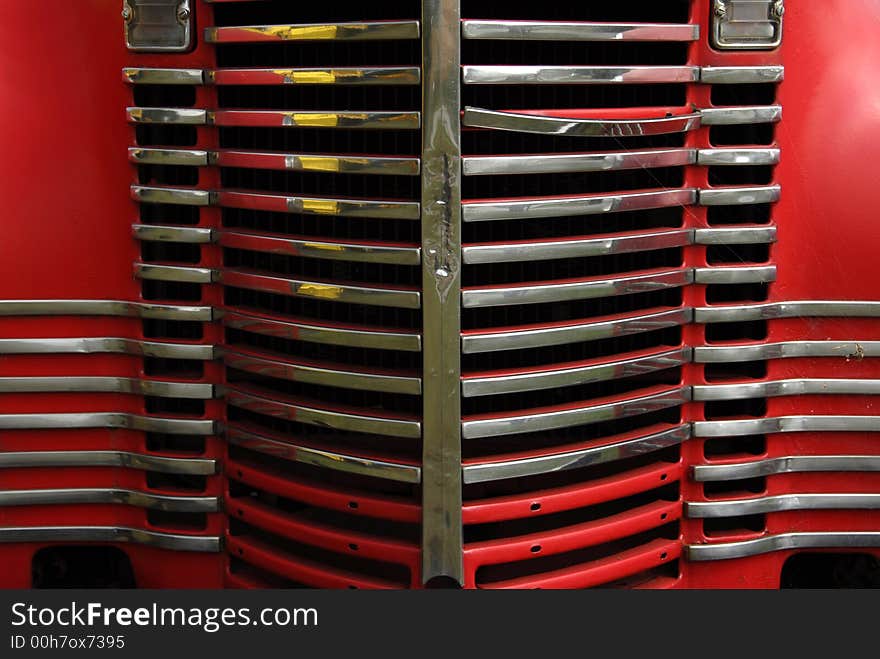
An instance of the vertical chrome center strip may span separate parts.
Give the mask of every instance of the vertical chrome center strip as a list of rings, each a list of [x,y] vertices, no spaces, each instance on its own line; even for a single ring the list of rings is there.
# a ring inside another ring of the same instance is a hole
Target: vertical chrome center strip
[[[423,0],[422,5],[423,124],[422,173],[423,362],[423,473],[422,582],[426,583],[435,578],[447,578],[461,584],[463,580],[460,370],[461,209],[460,88],[460,0]]]

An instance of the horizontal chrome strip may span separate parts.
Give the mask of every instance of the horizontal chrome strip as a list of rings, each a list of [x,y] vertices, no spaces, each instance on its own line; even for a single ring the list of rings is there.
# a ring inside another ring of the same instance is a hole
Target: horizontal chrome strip
[[[355,129],[377,129],[400,130],[420,128],[420,112],[368,111],[329,111],[307,110],[294,111],[278,110],[220,110],[213,113],[213,123],[220,126],[326,128]]]
[[[210,268],[168,265],[136,262],[133,266],[135,275],[138,279],[192,283],[210,283],[216,280],[216,271]]]
[[[225,364],[232,368],[274,378],[325,386],[416,395],[421,394],[421,378],[413,377],[353,370],[344,370],[337,368],[325,368],[309,364],[300,364],[235,352],[229,349],[224,355]]]
[[[869,380],[859,379],[793,379],[722,385],[694,385],[693,390],[693,399],[699,401],[730,400],[801,395],[880,395],[880,379]]]
[[[129,160],[139,164],[174,165],[205,166],[209,164],[211,157],[211,153],[205,150],[153,148],[137,147],[129,147],[128,152]]]
[[[469,222],[499,220],[545,218],[588,215],[649,209],[694,204],[697,198],[697,190],[690,188],[645,192],[624,193],[611,195],[589,195],[569,197],[554,197],[520,198],[474,202],[466,202],[462,204],[462,221]]]
[[[395,245],[347,243],[323,241],[319,239],[299,238],[288,238],[280,236],[232,232],[227,231],[220,234],[219,242],[221,246],[278,254],[328,260],[403,265],[419,265],[421,261],[420,256],[420,248]]]
[[[692,468],[693,481],[702,482],[737,480],[789,473],[842,472],[880,472],[880,456],[862,455],[799,455],[765,459],[733,464],[697,465]]]
[[[403,21],[373,21],[307,24],[263,25],[224,27],[213,27],[205,29],[205,41],[209,43],[246,43],[262,41],[308,41],[325,40],[344,41],[418,39],[420,35],[419,22],[414,20]]]
[[[466,264],[475,264],[588,257],[628,253],[684,246],[691,244],[692,230],[670,230],[647,233],[616,235],[603,238],[585,238],[542,240],[535,242],[520,242],[465,245],[462,250],[463,259]]]
[[[213,420],[206,420],[150,417],[127,413],[105,412],[91,412],[89,413],[43,413],[21,414],[0,414],[0,429],[6,430],[110,428],[149,432],[190,435],[214,435],[218,427]]]
[[[222,150],[214,153],[217,165],[224,166],[273,169],[297,171],[308,171],[332,173],[377,174],[418,176],[420,170],[420,161],[418,157],[374,156],[335,154],[284,153],[270,152],[256,152],[233,150]]]
[[[696,163],[696,150],[689,148],[676,148],[600,153],[579,153],[516,155],[463,156],[463,175],[494,175],[577,172],[593,172],[687,165]]]
[[[0,393],[80,392],[99,392],[141,394],[151,396],[197,399],[209,399],[215,396],[214,386],[210,384],[191,382],[171,382],[122,377],[100,376],[27,376],[23,377],[0,377]]]
[[[746,204],[760,204],[773,203],[779,201],[781,188],[778,184],[769,186],[756,186],[703,189],[699,190],[698,203],[703,206],[733,205]]]
[[[134,84],[179,85],[204,85],[203,69],[158,68],[125,67],[123,71],[123,77],[128,82]]]
[[[749,419],[714,421],[697,421],[693,423],[695,437],[720,437],[795,432],[880,432],[880,416],[867,416],[837,415],[831,416],[808,415],[803,416],[768,417],[755,419]]]
[[[697,150],[697,164],[704,166],[723,166],[732,165],[765,166],[778,164],[780,157],[780,148],[707,148]]]
[[[571,366],[564,368],[555,368],[550,366],[545,370],[530,370],[524,373],[500,375],[488,375],[484,377],[462,377],[462,396],[472,397],[546,389],[584,384],[636,376],[679,366],[690,361],[690,348],[678,348],[640,357],[614,361],[608,361],[582,366]]]
[[[694,282],[698,284],[712,285],[717,284],[731,284],[764,283],[776,281],[776,265],[762,266],[715,266],[694,268]]]
[[[135,224],[132,228],[133,234],[136,239],[146,241],[175,242],[195,244],[202,244],[214,242],[214,232],[211,228]]]
[[[314,343],[366,348],[419,352],[421,348],[421,338],[419,334],[384,330],[371,331],[351,328],[313,325],[303,322],[282,322],[230,311],[224,318],[224,326],[263,335]]]
[[[17,506],[99,504],[119,504],[170,512],[215,512],[219,510],[219,502],[217,497],[199,496],[169,496],[119,488],[67,488],[63,489],[0,490],[0,507]]]
[[[187,535],[164,533],[133,528],[109,526],[44,526],[42,527],[0,527],[0,543],[63,542],[67,543],[96,542],[138,544],[168,550],[202,552],[219,552],[221,548],[221,538],[214,536]]]
[[[696,308],[694,322],[701,323],[724,322],[735,322],[772,319],[806,317],[849,317],[880,318],[880,301],[823,301],[810,300],[806,301],[797,301],[775,302],[750,305],[730,305]]]
[[[145,203],[158,203],[203,206],[213,205],[216,201],[216,193],[206,190],[175,188],[169,188],[139,185],[131,185],[131,195],[134,200]]]
[[[248,411],[299,423],[344,431],[417,439],[421,437],[421,423],[416,420],[379,417],[311,407],[294,403],[278,401],[237,390],[230,386],[227,391],[227,403]]]
[[[5,339],[0,339],[0,354],[80,354],[111,353],[175,359],[211,360],[216,358],[216,348],[212,345],[148,341],[117,337],[79,337],[73,338]]]
[[[185,306],[109,300],[0,300],[0,316],[111,316],[174,320],[212,321],[221,315],[211,307],[203,306]]]
[[[743,106],[711,108],[700,109],[701,121],[703,126],[724,125],[755,124],[762,123],[775,123],[780,121],[782,117],[782,107],[778,105],[772,106],[753,106],[749,107]]]
[[[773,359],[812,357],[834,357],[859,360],[866,357],[880,357],[880,341],[792,341],[758,344],[743,344],[719,346],[702,346],[694,348],[694,362],[699,363],[713,363],[740,362]]]
[[[610,137],[643,136],[677,133],[695,130],[701,126],[701,113],[695,113],[677,116],[640,119],[583,119],[497,111],[472,107],[465,107],[462,122],[464,126],[532,133],[575,136]]]
[[[462,305],[466,308],[472,308],[490,306],[506,306],[598,298],[641,293],[683,286],[693,282],[693,272],[689,269],[680,269],[643,274],[604,278],[594,278],[577,281],[568,280],[559,282],[526,282],[513,286],[505,285],[496,287],[463,289],[462,294]]]
[[[665,409],[686,403],[689,399],[689,388],[678,388],[651,395],[614,402],[569,409],[546,411],[539,409],[528,410],[520,414],[462,421],[462,438],[467,439],[478,439],[534,432],[539,432],[626,418]]]
[[[843,549],[880,547],[880,532],[795,532],[783,534],[771,535],[744,541],[686,546],[687,560],[696,561],[723,560],[747,557],[785,550],[818,549]]]
[[[205,109],[189,108],[130,107],[126,109],[128,121],[140,124],[164,124],[187,125],[206,125],[211,123],[210,114]]]
[[[694,232],[694,243],[700,245],[754,244],[774,243],[777,238],[777,231],[776,226],[738,227],[721,227],[697,229]]]
[[[294,68],[226,68],[209,71],[206,75],[208,82],[219,85],[419,85],[421,70],[417,67],[389,67]]]
[[[583,66],[568,65],[562,66],[486,65],[463,65],[462,70],[463,83],[468,84],[616,84],[677,83],[697,82],[699,78],[699,67],[689,66]]]
[[[680,42],[693,41],[699,39],[699,24],[627,23],[605,23],[583,22],[505,20],[462,20],[462,38],[467,39],[553,40],[564,41],[672,41]]]
[[[690,425],[684,425],[644,437],[608,445],[551,455],[479,464],[467,464],[463,466],[463,483],[469,484],[524,477],[553,472],[558,472],[611,462],[641,455],[679,444],[690,438]]]
[[[0,468],[50,468],[73,467],[115,467],[174,474],[205,475],[213,475],[219,472],[219,466],[216,460],[199,458],[175,458],[121,451],[102,451],[48,451],[0,452]]]
[[[771,513],[776,512],[802,510],[857,510],[880,509],[880,494],[826,493],[828,494],[791,494],[761,497],[748,499],[702,502],[684,502],[685,515],[690,518],[716,518]]]
[[[346,455],[277,441],[231,426],[227,431],[226,438],[229,443],[251,450],[289,461],[342,472],[414,484],[421,482],[421,469],[419,466]]]
[[[652,331],[686,324],[691,321],[692,313],[688,307],[633,316],[629,318],[561,325],[556,327],[539,327],[532,329],[514,329],[507,331],[492,331],[486,330],[482,333],[470,333],[462,335],[462,353],[469,354],[538,347],[604,339]]]
[[[322,197],[288,196],[236,191],[222,191],[218,193],[219,205],[237,208],[261,208],[266,205],[272,205],[265,210],[284,210],[290,213],[297,213],[323,215],[338,217],[356,217],[386,219],[403,219],[418,220],[420,216],[420,202],[361,199],[349,199]]]
[[[224,270],[221,274],[220,280],[227,285],[246,289],[336,302],[415,309],[420,308],[420,292],[416,290],[386,288],[367,285],[343,284],[292,279],[232,270]]]
[[[705,66],[701,68],[700,81],[707,84],[749,84],[781,82],[784,77],[784,66]]]

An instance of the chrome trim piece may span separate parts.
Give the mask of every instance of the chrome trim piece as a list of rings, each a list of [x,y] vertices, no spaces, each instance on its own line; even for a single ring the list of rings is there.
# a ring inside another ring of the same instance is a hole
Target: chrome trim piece
[[[205,109],[191,108],[169,108],[147,107],[128,107],[126,110],[128,121],[141,124],[165,124],[188,125],[207,125],[210,121],[209,113]]]
[[[66,488],[60,489],[9,490],[0,490],[0,507],[41,505],[94,504],[119,504],[169,512],[216,512],[220,509],[218,497],[200,496],[170,496],[120,488]]]
[[[216,358],[216,347],[211,345],[149,341],[117,337],[79,337],[73,338],[5,339],[0,339],[0,354],[74,354],[111,353],[175,359],[211,360]]]
[[[158,68],[125,67],[122,71],[124,80],[129,83],[136,84],[179,85],[204,85],[204,73],[202,69]]]
[[[679,83],[698,82],[700,73],[699,66],[578,66],[572,65],[558,66],[490,65],[464,65],[462,69],[462,77],[464,84],[618,84]]]
[[[744,541],[686,546],[687,559],[691,561],[725,560],[759,555],[776,551],[808,549],[826,549],[839,548],[843,549],[880,547],[880,532],[794,532],[783,534],[771,535]]]
[[[256,413],[295,422],[339,430],[397,437],[417,440],[421,435],[421,423],[417,420],[378,417],[310,407],[290,402],[283,402],[236,389],[234,386],[228,386],[226,398],[228,404]]]
[[[688,308],[680,308],[617,319],[564,325],[556,327],[538,327],[534,329],[528,329],[504,331],[491,331],[487,330],[482,333],[470,333],[462,335],[462,353],[469,354],[516,349],[522,349],[586,341],[590,341],[657,330],[686,324],[692,320],[692,310]]]
[[[0,393],[81,392],[100,392],[138,394],[152,396],[194,399],[212,399],[215,395],[215,385],[195,382],[171,382],[122,377],[100,376],[26,376],[24,377],[0,377]]]
[[[880,357],[880,341],[790,341],[783,342],[756,344],[742,344],[727,346],[700,346],[694,348],[694,362],[702,363],[740,362],[773,359],[812,357],[834,357],[857,360],[867,357]]]
[[[193,43],[193,14],[196,3],[189,0],[123,0],[122,14],[126,47],[132,51],[154,53],[180,53],[189,49]]]
[[[466,39],[554,40],[563,41],[673,41],[679,42],[696,41],[699,37],[699,24],[627,23],[608,23],[510,20],[462,20],[462,37]]]
[[[692,131],[700,127],[702,114],[698,112],[680,116],[639,119],[581,119],[497,111],[465,106],[462,121],[463,126],[532,133],[577,136],[616,137],[657,135]]]
[[[693,400],[700,401],[728,400],[803,395],[880,395],[880,379],[869,380],[857,379],[809,379],[805,378],[720,385],[693,385]]]
[[[782,117],[782,107],[778,105],[772,106],[756,106],[748,107],[744,106],[709,108],[701,109],[702,125],[706,126],[721,125],[732,125],[766,123],[775,123],[780,121]]]
[[[205,30],[205,41],[209,43],[243,43],[261,41],[305,41],[326,40],[341,41],[418,39],[420,35],[419,22],[414,20],[403,20],[399,21],[373,21],[308,24],[262,25],[226,27],[210,27]]]
[[[694,322],[700,323],[723,322],[738,322],[742,321],[805,317],[847,317],[880,318],[880,301],[857,301],[837,300],[831,301],[810,300],[806,301],[794,301],[776,302],[747,305],[728,305],[716,307],[703,307],[694,309]]]
[[[549,366],[544,370],[531,370],[522,374],[489,375],[482,377],[463,377],[462,382],[462,396],[471,397],[529,391],[570,386],[630,377],[676,367],[690,361],[690,348],[679,348],[639,357],[580,366],[557,367]]]
[[[35,316],[40,315],[63,316],[112,316],[174,320],[210,321],[220,316],[212,307],[168,305],[138,302],[107,300],[0,300],[0,317],[9,316]]]
[[[417,176],[420,172],[420,161],[418,157],[374,156],[334,154],[283,153],[265,152],[253,152],[228,149],[214,153],[217,164],[233,166],[243,158],[248,158],[248,167],[272,169],[285,169],[293,171],[308,171],[334,173],[374,174],[402,175]]]
[[[218,424],[211,420],[150,417],[128,413],[106,412],[91,412],[89,413],[43,413],[21,414],[0,414],[0,429],[7,430],[90,428],[110,428],[159,433],[194,435],[211,435],[216,433]]]
[[[417,67],[397,67],[385,66],[379,67],[298,68],[224,68],[207,72],[206,77],[209,83],[220,85],[259,85],[263,84],[280,85],[415,85],[420,83],[421,70]]]
[[[419,265],[421,261],[420,248],[395,245],[346,243],[325,241],[320,239],[298,238],[288,238],[283,236],[254,234],[231,231],[223,231],[219,237],[219,245],[226,247],[237,247],[255,251],[328,260],[405,265]]]
[[[704,166],[723,166],[732,165],[765,166],[778,164],[780,157],[780,148],[709,148],[697,150],[697,164]]]
[[[165,533],[125,527],[105,526],[46,526],[42,527],[0,527],[0,543],[55,542],[105,542],[135,544],[169,550],[203,552],[219,552],[221,548],[221,538],[214,536],[189,535]]]
[[[696,150],[691,148],[675,148],[601,153],[561,153],[551,154],[487,156],[467,156],[463,158],[463,175],[493,175],[577,172],[593,172],[687,165],[696,163]]]
[[[139,185],[131,185],[131,195],[134,200],[144,203],[158,203],[200,206],[209,206],[216,203],[216,193],[206,190],[175,188],[169,188]]]
[[[698,284],[712,285],[720,284],[770,283],[776,280],[776,265],[766,266],[715,266],[694,268],[694,282]]]
[[[99,451],[48,451],[0,452],[0,468],[50,468],[73,467],[115,467],[174,474],[205,475],[213,475],[219,472],[219,466],[216,460],[199,458],[176,458],[122,451]]]
[[[161,148],[129,147],[128,152],[129,161],[140,164],[174,165],[203,166],[208,165],[211,159],[211,152],[203,150],[187,149],[169,149]]]
[[[767,50],[776,48],[781,44],[784,12],[784,0],[714,0],[710,8],[711,25],[710,25],[712,45],[721,50]]]
[[[183,266],[174,266],[170,265],[135,262],[133,266],[135,276],[140,279],[192,283],[210,283],[216,280],[217,272],[210,268]]]
[[[221,110],[214,113],[213,123],[222,126],[265,126],[356,129],[382,129],[399,130],[420,128],[420,112],[368,111],[323,111],[307,110],[295,111],[273,110]]]
[[[229,443],[254,451],[289,461],[342,472],[407,483],[418,484],[421,480],[421,470],[420,466],[385,461],[331,452],[269,439],[237,427],[232,426],[227,429],[226,438]]]
[[[694,436],[702,438],[795,432],[880,432],[880,416],[864,416],[840,415],[830,416],[809,415],[803,416],[768,417],[755,419],[712,421],[694,421]]]
[[[691,188],[625,193],[609,195],[592,195],[565,197],[520,198],[462,203],[462,221],[467,222],[499,220],[545,218],[598,214],[649,209],[692,204],[696,202],[698,190]]]
[[[277,195],[249,192],[223,191],[216,194],[220,206],[251,208],[254,203],[275,203],[284,205],[288,213],[297,213],[323,215],[338,217],[361,217],[366,218],[419,220],[420,214],[420,202],[361,199],[345,199],[339,198]]]
[[[475,264],[587,257],[628,253],[683,246],[691,244],[693,232],[688,229],[655,232],[594,238],[555,239],[532,242],[519,241],[508,243],[481,244],[465,245],[463,249],[464,263]]]
[[[733,187],[725,188],[699,189],[698,203],[703,206],[733,205],[746,204],[764,204],[778,202],[781,189],[779,185],[765,186]]]
[[[752,244],[774,243],[777,238],[777,230],[775,226],[766,226],[746,227],[738,226],[736,227],[720,227],[696,229],[694,233],[694,243],[700,245]]]
[[[843,493],[814,494],[791,494],[770,496],[747,499],[701,502],[684,502],[684,509],[687,517],[700,519],[759,514],[799,510],[859,510],[880,509],[880,494]]]
[[[482,419],[466,420],[462,421],[462,438],[467,439],[481,439],[525,433],[546,431],[624,418],[648,413],[684,404],[690,400],[689,387],[682,387],[646,396],[570,409],[548,411],[528,410],[523,413]]]
[[[692,480],[699,482],[737,480],[789,473],[840,472],[880,472],[880,456],[862,455],[799,455],[765,459],[733,464],[695,465],[692,469]]]
[[[705,66],[701,68],[700,82],[708,84],[744,84],[771,83],[783,81],[784,75],[784,66]]]
[[[680,444],[691,437],[690,425],[683,425],[674,428],[639,438],[608,445],[536,457],[475,464],[466,464],[463,468],[464,483],[469,484],[524,477],[546,473],[570,470],[624,459],[641,455]]]
[[[589,279],[580,281],[542,282],[525,282],[512,286],[508,285],[484,288],[469,288],[462,291],[462,305],[466,308],[490,306],[504,306],[589,299],[647,292],[682,286],[693,283],[693,271],[689,269],[679,269],[647,274],[629,275],[604,279]]]
[[[214,243],[214,231],[208,228],[159,225],[153,225],[133,224],[132,229],[134,237],[139,240],[149,241],[174,242],[198,244]]]

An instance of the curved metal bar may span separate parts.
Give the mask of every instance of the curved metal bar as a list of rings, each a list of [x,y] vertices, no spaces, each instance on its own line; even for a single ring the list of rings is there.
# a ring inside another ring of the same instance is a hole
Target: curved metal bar
[[[841,472],[880,472],[880,456],[866,455],[799,455],[774,458],[731,464],[696,465],[692,469],[692,477],[694,481],[703,482],[738,480],[790,473]]]
[[[210,321],[220,317],[220,313],[207,306],[185,306],[109,300],[68,300],[0,300],[0,316],[114,316],[172,320]]]
[[[880,532],[796,532],[767,536],[745,541],[686,546],[687,558],[691,561],[723,560],[748,557],[776,551],[810,549],[834,549],[871,548],[880,547]]]
[[[773,359],[810,357],[835,357],[858,360],[867,357],[880,357],[880,341],[853,341],[849,342],[835,341],[792,341],[786,342],[721,346],[702,346],[694,348],[694,362],[701,363],[740,362]]]
[[[200,69],[159,68],[124,67],[122,71],[124,80],[130,84],[182,85],[204,85],[204,71]]]
[[[133,266],[135,275],[138,279],[192,283],[210,283],[216,280],[217,272],[213,269],[209,268],[182,266],[135,262]]]
[[[753,244],[774,243],[777,238],[777,230],[775,226],[743,227],[722,227],[698,229],[694,230],[694,243],[701,245]]]
[[[131,199],[144,203],[157,203],[186,205],[203,207],[214,205],[217,200],[217,193],[206,190],[179,188],[173,188],[139,185],[131,185]]]
[[[774,123],[781,121],[782,117],[782,108],[779,104],[772,106],[746,106],[706,108],[700,110],[702,126],[728,125]]]
[[[175,242],[195,244],[204,244],[214,242],[214,230],[209,228],[134,224],[132,228],[134,237],[139,240],[166,242]]]
[[[766,166],[778,164],[780,157],[780,148],[709,148],[697,150],[697,164],[704,166],[733,166],[737,165],[750,166]]]
[[[746,84],[773,83],[782,81],[784,77],[784,66],[768,65],[770,66],[705,66],[701,68],[700,77],[700,82],[707,84]]]
[[[791,494],[761,497],[747,499],[701,502],[684,502],[685,515],[690,518],[715,518],[750,515],[799,510],[859,510],[880,509],[880,494],[848,493],[829,493]]]
[[[187,125],[209,125],[211,117],[206,109],[188,108],[131,107],[126,109],[128,122],[140,124],[164,124]]]
[[[295,68],[224,68],[207,72],[207,82],[219,85],[363,85],[419,85],[421,70],[417,67],[390,67]]]
[[[291,444],[270,439],[232,425],[227,430],[226,436],[228,443],[285,460],[341,472],[408,483],[416,484],[421,481],[421,470],[419,466],[348,455]]]
[[[694,421],[694,436],[703,438],[798,432],[880,432],[880,416],[850,415],[821,416],[817,415],[803,415],[799,416],[771,417],[753,419],[710,421]]]
[[[175,359],[213,360],[217,357],[217,348],[211,345],[155,342],[115,337],[86,337],[82,338],[0,339],[0,354],[74,354],[111,353]]]
[[[421,36],[419,22],[415,20],[403,20],[401,21],[373,21],[306,24],[264,25],[220,27],[210,27],[205,30],[205,41],[209,43],[243,43],[289,41],[348,41],[417,39]]]
[[[635,439],[608,445],[550,455],[478,464],[468,464],[463,467],[463,479],[465,484],[470,484],[531,476],[545,473],[565,471],[624,459],[648,453],[680,444],[691,437],[690,425],[683,425],[671,429]]]
[[[779,201],[781,188],[778,184],[770,186],[758,186],[703,189],[699,190],[698,203],[703,206],[733,205],[744,204],[760,204],[773,203]]]
[[[462,38],[467,39],[553,40],[558,41],[648,41],[652,42],[663,41],[684,42],[697,40],[699,36],[699,24],[627,23],[610,23],[512,20],[462,20]]]
[[[139,164],[204,166],[210,164],[212,152],[202,150],[173,148],[175,149],[138,147],[129,147],[128,152],[129,161]]]
[[[761,266],[715,266],[694,268],[694,283],[707,285],[720,284],[766,283],[775,281],[777,270],[775,265]]]
[[[857,379],[790,379],[723,385],[694,385],[693,390],[693,400],[698,401],[728,400],[803,395],[880,395],[880,379],[869,380]]]
[[[462,159],[464,175],[494,175],[579,172],[593,172],[662,167],[681,166],[697,163],[697,150],[690,148],[674,148],[616,152],[539,154],[529,155],[500,155],[466,156]]]
[[[272,195],[252,192],[222,191],[216,194],[219,205],[226,207],[267,210],[281,212],[323,215],[338,217],[358,217],[384,219],[398,219],[417,220],[420,216],[420,203],[416,202],[366,199],[349,199],[321,197]]]
[[[263,252],[328,260],[340,260],[344,261],[401,265],[419,265],[421,261],[420,247],[415,246],[375,243],[355,243],[328,241],[305,238],[290,238],[279,236],[225,231],[220,234],[219,239],[220,246]]]
[[[0,377],[0,393],[82,392],[99,392],[141,394],[141,395],[192,399],[210,399],[216,396],[215,385],[195,382],[171,382],[122,377],[95,376],[28,377]]]
[[[130,413],[112,412],[90,412],[88,413],[42,413],[20,414],[0,414],[0,429],[7,430],[111,428],[149,432],[190,435],[215,435],[219,425],[211,420],[149,417]]]
[[[217,164],[222,166],[332,173],[377,174],[416,176],[420,173],[420,161],[419,157],[372,156],[341,154],[327,154],[256,152],[227,149],[213,153]]]
[[[638,84],[673,83],[686,83],[699,81],[700,67],[690,66],[582,66],[567,65],[561,66],[488,65],[464,65],[462,69],[462,77],[464,84]]]
[[[219,552],[221,548],[221,538],[214,536],[207,536],[172,534],[125,527],[105,526],[46,526],[42,527],[0,527],[0,543],[57,542],[97,542],[138,544],[168,550],[202,552]]]
[[[880,301],[849,301],[843,300],[827,301],[809,300],[807,301],[792,301],[776,302],[748,305],[732,305],[696,308],[694,312],[694,322],[700,323],[723,322],[738,322],[742,321],[805,317],[849,317],[880,318]]]
[[[112,504],[119,504],[169,512],[216,512],[220,509],[218,497],[204,496],[170,496],[120,488],[65,488],[60,489],[10,490],[0,490],[0,507],[43,505]]]
[[[176,458],[122,451],[102,451],[48,451],[0,452],[0,469],[36,468],[91,467],[115,467],[174,474],[201,475],[213,475],[219,472],[219,466],[216,460],[199,458]]]
[[[350,129],[379,129],[400,130],[420,128],[420,112],[370,111],[329,111],[307,110],[294,111],[278,110],[219,110],[212,113],[211,119],[214,124],[220,126],[267,127],[331,128]]]

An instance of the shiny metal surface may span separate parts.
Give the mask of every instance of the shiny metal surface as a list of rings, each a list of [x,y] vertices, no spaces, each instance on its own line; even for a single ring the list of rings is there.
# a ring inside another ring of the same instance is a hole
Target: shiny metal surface
[[[134,224],[132,230],[134,237],[139,240],[166,242],[174,242],[196,244],[204,244],[214,242],[214,230],[209,228]]]
[[[141,124],[164,124],[187,125],[205,125],[209,123],[209,114],[205,109],[189,108],[169,108],[147,107],[129,107],[126,111],[129,122]]]
[[[770,66],[705,66],[701,68],[700,82],[708,84],[752,84],[780,82],[784,77],[784,66],[768,65]]]
[[[325,40],[342,41],[416,39],[420,36],[419,22],[414,20],[376,21],[273,25],[258,25],[227,27],[210,27],[205,30],[205,41],[209,43],[241,43],[265,41],[321,41]]]
[[[462,37],[466,39],[552,40],[563,41],[694,41],[699,38],[699,24],[625,23],[604,23],[548,21],[502,20],[475,20],[467,19],[462,21]]]
[[[319,259],[403,265],[420,265],[421,259],[419,247],[376,243],[350,243],[323,241],[319,239],[301,238],[289,238],[281,236],[244,233],[232,231],[225,231],[219,235],[220,246],[245,249],[255,251]]]
[[[215,396],[215,385],[193,382],[173,382],[121,377],[99,376],[24,376],[22,377],[0,377],[0,393],[81,392],[104,392],[138,394],[152,396],[194,399],[209,399]]]
[[[128,49],[137,52],[179,53],[190,49],[193,41],[193,13],[195,3],[190,0],[123,0],[123,7],[122,11],[125,43]]]
[[[774,243],[777,238],[777,230],[775,226],[744,227],[737,226],[735,227],[718,227],[698,229],[694,230],[694,243],[702,245],[745,244],[753,244]]]
[[[790,379],[732,384],[693,385],[693,399],[699,401],[747,399],[752,398],[807,395],[880,395],[880,380],[852,379]]]
[[[214,536],[188,535],[165,533],[132,528],[111,526],[46,526],[42,527],[0,527],[0,543],[53,542],[80,543],[84,542],[125,543],[149,546],[168,550],[202,552],[219,552],[221,548],[221,538]]]
[[[35,451],[22,452],[0,452],[0,468],[54,468],[77,467],[118,467],[173,474],[212,475],[219,472],[219,466],[216,460],[199,458],[176,458],[122,451]]]
[[[281,205],[285,207],[286,212],[322,215],[338,217],[356,217],[386,219],[401,219],[418,220],[420,216],[419,202],[364,199],[349,199],[322,197],[296,196],[286,196],[234,191],[222,191],[216,194],[220,206],[247,208],[261,208],[269,204],[273,206],[270,210],[281,210],[274,207]]]
[[[880,456],[862,455],[797,455],[731,464],[699,465],[692,467],[692,479],[698,482],[722,481],[755,478],[777,474],[792,473],[837,472],[880,472]]]
[[[337,68],[224,68],[206,72],[208,82],[219,85],[354,85],[358,86],[369,85],[419,85],[421,70],[417,67],[339,67]]]
[[[219,501],[217,497],[199,496],[171,496],[118,488],[66,488],[62,489],[7,490],[0,491],[0,507],[42,505],[111,504],[119,504],[170,512],[215,512],[219,510]]]
[[[216,347],[211,345],[157,342],[115,337],[83,337],[76,338],[4,339],[0,339],[0,354],[73,354],[112,353],[178,359],[210,360],[216,358]]]
[[[711,19],[711,40],[714,47],[723,50],[764,50],[773,49],[781,45],[784,8],[784,0],[713,0]]]
[[[694,348],[694,362],[702,363],[738,362],[771,359],[810,357],[833,357],[856,360],[860,360],[866,357],[880,357],[880,341],[791,341],[759,344],[742,344],[730,346],[702,346]]]
[[[214,435],[218,427],[213,420],[205,420],[151,417],[127,413],[103,412],[91,412],[89,413],[44,413],[22,414],[0,414],[0,430],[60,429],[77,428],[112,428],[172,434],[199,435]]]
[[[108,300],[72,300],[0,300],[0,316],[112,316],[175,320],[210,321],[221,315],[211,307],[155,304],[151,303]]]
[[[339,129],[382,129],[395,130],[416,129],[420,128],[420,116],[419,112],[361,111],[348,110],[342,111],[327,111],[305,110],[296,111],[276,110],[223,110],[213,113],[212,122],[220,126],[266,126]]]
[[[697,164],[704,166],[722,166],[729,165],[762,166],[778,164],[780,156],[780,148],[728,148],[714,148],[698,149],[697,154]]]
[[[513,65],[464,65],[462,69],[463,83],[468,84],[634,84],[659,83],[684,83],[699,81],[699,67],[689,66],[535,66]]]
[[[134,84],[179,85],[204,85],[204,71],[200,69],[168,68],[156,68],[126,67],[122,70],[125,81]]]
[[[142,164],[205,166],[209,164],[211,157],[211,153],[204,150],[176,148],[172,149],[139,147],[129,147],[128,152],[129,160],[135,163]]]
[[[330,154],[257,152],[227,149],[213,153],[216,163],[221,166],[245,166],[257,168],[333,173],[408,175],[415,176],[420,173],[420,162],[419,157]]]
[[[690,518],[713,518],[760,514],[798,510],[859,510],[880,509],[880,494],[824,493],[822,494],[791,494],[761,497],[746,499],[703,502],[684,502],[685,515]]]
[[[673,149],[652,149],[640,151],[585,153],[567,153],[518,155],[467,156],[463,158],[463,175],[489,175],[578,172],[591,172],[688,165],[696,163],[696,150],[689,148],[675,148]]]
[[[779,185],[761,186],[738,187],[703,189],[699,190],[699,204],[703,206],[774,203],[779,200],[781,189]]]
[[[690,425],[683,425],[674,428],[639,438],[598,447],[530,458],[473,464],[468,464],[463,467],[464,483],[469,484],[530,476],[546,473],[565,471],[624,459],[641,455],[679,444],[690,438]]]
[[[839,415],[833,416],[809,415],[803,416],[770,417],[754,419],[714,421],[697,421],[693,424],[695,437],[716,437],[795,432],[880,432],[880,416],[866,416]]]
[[[138,279],[195,283],[210,283],[216,280],[218,272],[210,268],[183,266],[175,266],[169,265],[137,262],[133,264],[134,274]]]
[[[730,305],[696,308],[694,312],[694,321],[698,323],[723,322],[734,322],[782,318],[809,317],[880,317],[880,301],[814,300],[791,301],[741,305]]]
[[[706,108],[700,110],[701,122],[703,126],[724,125],[754,124],[761,123],[775,123],[782,120],[782,107],[778,105],[772,106],[746,106]]]
[[[131,195],[134,200],[145,203],[159,203],[201,206],[208,206],[216,203],[216,193],[206,190],[175,188],[169,188],[139,185],[131,185]]]
[[[777,551],[811,549],[844,549],[880,547],[880,532],[796,532],[766,536],[750,540],[725,543],[714,543],[702,545],[686,545],[687,560],[694,561],[725,560],[759,555]]]
[[[659,117],[640,119],[580,119],[497,111],[465,106],[462,121],[463,126],[531,133],[578,136],[617,137],[667,134],[696,130],[701,124],[701,112],[671,117]]]
[[[776,265],[767,266],[715,266],[694,268],[694,283],[709,285],[716,284],[731,284],[764,283],[776,281]]]

